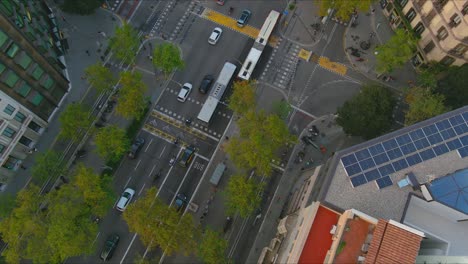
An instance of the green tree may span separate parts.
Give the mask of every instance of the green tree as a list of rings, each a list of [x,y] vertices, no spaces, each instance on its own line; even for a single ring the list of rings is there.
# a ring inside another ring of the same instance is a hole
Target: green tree
[[[109,41],[110,47],[114,54],[116,58],[120,60],[129,62],[133,60],[137,53],[139,45],[139,39],[137,31],[128,23],[124,22],[122,26],[116,28],[115,34]]]
[[[100,93],[106,93],[111,91],[116,83],[116,80],[113,75],[109,68],[105,67],[99,62],[90,66],[85,69],[85,75],[90,85],[91,85]]]
[[[447,67],[437,62],[430,62],[429,64],[421,67],[421,70],[417,76],[417,82],[419,86],[433,89],[437,87],[439,79],[440,79],[442,74],[447,70]]]
[[[142,75],[138,72],[123,72],[120,74],[121,80],[121,84],[122,86],[120,90],[119,95],[118,103],[116,108],[116,112],[123,117],[128,119],[133,118],[141,118],[142,114],[147,106],[147,102],[145,99],[144,94],[147,90],[146,84],[142,80]]]
[[[66,107],[62,113],[59,118],[60,126],[60,132],[59,136],[64,139],[68,139],[75,140],[79,139],[84,133],[86,129],[90,126],[92,122],[89,118],[89,110],[86,109],[85,106],[79,103],[71,103]]]
[[[358,1],[342,0],[321,0],[320,5],[319,14],[322,16],[326,16],[329,9],[336,9],[336,17],[347,22],[350,18],[352,13],[356,10],[362,12],[369,11],[371,5],[374,0],[362,0]]]
[[[225,204],[227,208],[227,213],[230,215],[234,215],[237,211],[242,218],[246,218],[252,214],[255,209],[259,207],[261,201],[261,197],[260,192],[263,192],[264,184],[256,182],[253,178],[249,179],[243,175],[232,175],[229,180],[228,185],[225,192],[226,198]]]
[[[229,103],[228,107],[236,113],[240,115],[243,115],[249,111],[255,108],[255,93],[256,87],[254,86],[254,82],[250,81],[236,81],[233,85],[233,92],[229,99]]]
[[[16,200],[14,195],[8,194],[4,194],[0,200],[0,220],[4,219],[9,216],[15,207],[16,203]]]
[[[387,73],[391,72],[396,68],[403,66],[413,55],[416,49],[416,41],[412,35],[403,29],[397,29],[392,37],[386,43],[376,47],[377,56],[376,54],[377,63],[376,68],[379,73]]]
[[[126,131],[123,129],[115,125],[111,125],[99,129],[95,136],[96,150],[100,157],[108,161],[114,161],[120,159],[124,153],[128,151],[130,144],[130,142],[126,135]]]
[[[74,0],[64,0],[63,4],[61,5],[61,9],[66,12],[68,13],[82,15],[89,15],[94,13],[96,9],[100,7],[103,2],[103,0],[82,0],[78,1]]]
[[[165,75],[167,77],[172,71],[184,68],[185,64],[181,56],[180,51],[176,45],[168,43],[164,43],[159,45],[154,48],[153,53],[153,63],[155,67],[160,69]]]
[[[445,99],[443,95],[437,94],[433,94],[429,88],[413,87],[407,93],[406,98],[409,108],[405,115],[405,125],[410,125],[430,118],[441,114],[449,110],[444,104]]]
[[[362,89],[360,93],[354,96],[342,106],[338,108],[337,114],[338,114],[337,122],[347,134],[355,136],[360,136],[366,139],[371,139],[387,132],[391,127],[393,123],[393,119],[392,115],[396,102],[390,91],[383,87],[372,85],[365,85]]]
[[[202,240],[199,246],[198,255],[203,261],[205,263],[210,264],[227,263],[225,254],[228,244],[227,240],[222,237],[220,233],[209,228],[205,230],[203,235]]]
[[[275,114],[283,120],[286,120],[290,113],[292,109],[291,105],[286,101],[284,100],[280,100],[282,101],[277,101],[273,103],[273,113]]]
[[[42,183],[46,181],[50,177],[61,175],[65,172],[65,168],[61,162],[61,158],[59,154],[53,150],[48,150],[43,153],[39,153],[32,168],[32,178],[38,182]]]
[[[102,176],[97,174],[90,168],[85,167],[83,164],[80,164],[74,173],[73,181],[73,185],[76,186],[84,200],[84,204],[89,207],[90,212],[94,216],[104,217],[108,211],[112,206],[114,202],[115,195],[111,185],[112,181],[111,177],[106,175]]]
[[[456,109],[468,105],[468,90],[467,86],[468,80],[468,64],[464,64],[463,66],[454,66],[450,67],[443,73],[437,86],[434,90],[435,92],[444,96],[446,100],[446,105],[453,109]]]

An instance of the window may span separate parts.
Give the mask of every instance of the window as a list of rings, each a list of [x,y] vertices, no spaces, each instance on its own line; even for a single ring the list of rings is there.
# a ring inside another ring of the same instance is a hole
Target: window
[[[445,40],[443,39],[447,38],[448,34],[447,30],[444,28],[446,27],[442,27],[438,30],[437,37],[440,40]]]
[[[405,7],[408,2],[408,0],[398,0],[398,2],[402,8]]]
[[[455,27],[459,25],[461,23],[461,19],[459,15],[458,17],[458,14],[455,14],[451,17],[450,22],[451,23],[449,23],[451,27]]]
[[[4,112],[7,113],[8,115],[12,115],[12,114],[16,109],[11,105],[9,104],[5,107]]]
[[[466,46],[462,44],[458,44],[456,47],[451,50],[450,49],[450,53],[458,56],[463,56],[463,54],[467,51],[468,47],[468,46]]]
[[[0,145],[0,153],[3,153],[6,147],[5,145],[1,144]]]
[[[8,158],[3,165],[3,167],[7,168],[8,169],[13,170],[17,167],[16,166],[20,160],[12,156],[9,156]]]
[[[15,136],[16,131],[10,127],[6,127],[3,132],[2,135],[3,135],[9,138],[13,138],[14,134]]]
[[[44,72],[44,71],[38,64],[35,70],[34,68],[34,72],[33,70],[32,75],[36,80],[39,80],[42,76]]]
[[[39,133],[42,128],[42,127],[35,122],[33,121],[31,121],[28,126],[28,128],[29,128],[38,133]]]
[[[24,136],[22,136],[19,141],[19,143],[20,143],[28,147],[30,147],[32,143],[32,140]]]
[[[44,81],[42,86],[46,88],[48,90],[53,86],[54,82],[54,80],[49,76],[48,75],[46,81]]]
[[[23,82],[19,89],[17,91],[21,96],[25,98],[28,95],[32,88],[25,82]]]
[[[430,41],[424,48],[423,50],[426,54],[432,51],[432,50],[435,46],[434,42],[432,41]]]
[[[19,122],[22,123],[23,123],[26,118],[26,116],[22,113],[18,111],[15,116],[14,119]]]
[[[462,14],[465,15],[468,13],[468,4],[465,4],[465,5],[462,10]]]
[[[13,88],[18,81],[19,80],[19,76],[17,76],[14,72],[10,72],[7,77],[5,81],[5,85],[6,83],[9,87]]]
[[[4,64],[0,63],[0,74],[3,73],[6,68],[6,66]]]
[[[30,100],[30,102],[36,106],[39,106],[42,101],[44,97],[38,92],[36,92],[36,93]]]
[[[411,8],[406,15],[407,20],[410,22],[416,17],[416,13],[414,9],[412,8]]]
[[[452,64],[455,60],[453,57],[449,56],[445,56],[440,62],[441,62],[441,64],[448,66]]]
[[[415,26],[414,30],[417,35],[421,35],[422,33],[423,31],[424,33],[425,28],[423,24],[420,22]]]
[[[7,42],[9,38],[4,32],[0,30],[0,47],[1,47]]]
[[[27,69],[31,63],[32,61],[31,57],[27,56],[29,55],[23,54],[22,58],[20,59],[18,63],[23,69]]]
[[[15,57],[15,56],[19,50],[19,46],[17,44],[13,43],[14,44],[10,45],[9,49],[7,51],[7,55],[11,58]]]

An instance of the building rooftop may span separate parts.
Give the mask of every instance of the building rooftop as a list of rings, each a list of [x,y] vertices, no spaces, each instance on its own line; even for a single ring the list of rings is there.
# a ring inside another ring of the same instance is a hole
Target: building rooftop
[[[420,193],[418,184],[424,184],[451,173],[464,169],[468,167],[468,158],[465,151],[468,151],[468,106],[461,108],[404,128],[341,151],[336,153],[331,162],[326,181],[320,197],[322,201],[342,209],[354,208],[367,214],[379,218],[401,220],[409,193]]]

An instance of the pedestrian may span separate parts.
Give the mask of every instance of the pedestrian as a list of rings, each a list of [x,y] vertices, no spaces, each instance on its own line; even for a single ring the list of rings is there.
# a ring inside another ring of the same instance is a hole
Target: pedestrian
[[[66,20],[64,16],[61,16],[62,19],[65,23],[66,21]]]
[[[25,166],[21,164],[20,167],[21,169],[26,170],[28,168],[26,167]]]
[[[85,51],[88,56],[90,56],[90,54],[89,50],[87,50]]]
[[[373,8],[371,11],[372,15],[373,14],[375,13],[375,9]]]
[[[229,140],[229,137],[227,136],[224,137],[226,138],[224,139]]]

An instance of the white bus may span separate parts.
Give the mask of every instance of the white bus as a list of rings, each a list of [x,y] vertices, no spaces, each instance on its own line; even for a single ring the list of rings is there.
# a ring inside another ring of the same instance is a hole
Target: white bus
[[[279,18],[280,14],[279,12],[272,10],[261,28],[252,48],[251,49],[240,71],[239,72],[238,77],[244,80],[249,80],[254,69],[260,58],[264,48],[265,47],[272,32]]]
[[[220,73],[218,78],[212,88],[210,94],[206,100],[200,112],[197,117],[201,121],[208,125],[216,109],[216,108],[232,78],[237,67],[233,63],[226,62],[223,68]]]

